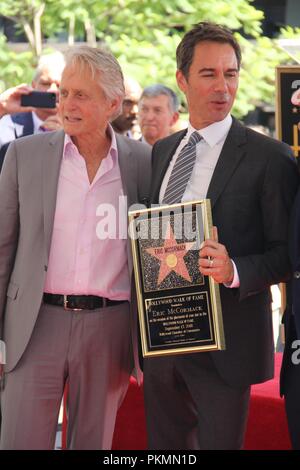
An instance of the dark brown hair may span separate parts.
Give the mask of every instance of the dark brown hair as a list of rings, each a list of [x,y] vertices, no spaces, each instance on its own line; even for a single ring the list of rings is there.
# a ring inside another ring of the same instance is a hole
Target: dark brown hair
[[[214,23],[200,22],[193,29],[186,33],[177,48],[176,53],[177,67],[183,74],[187,78],[194,54],[194,51],[197,44],[204,41],[209,41],[223,43],[231,45],[234,50],[237,60],[239,70],[241,62],[241,50],[237,41],[230,30],[223,26]]]

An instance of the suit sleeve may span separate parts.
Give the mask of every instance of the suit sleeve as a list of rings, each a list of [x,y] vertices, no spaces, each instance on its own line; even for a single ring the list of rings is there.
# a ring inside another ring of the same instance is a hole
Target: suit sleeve
[[[7,289],[14,262],[17,247],[19,232],[19,210],[18,189],[17,166],[16,150],[15,143],[12,143],[7,153],[0,177],[0,218],[1,222],[0,237],[0,339],[2,338],[3,328],[4,313],[6,302],[6,295]]]
[[[267,288],[271,285],[286,281],[290,276],[291,268],[288,255],[288,230],[290,213],[299,183],[299,175],[297,166],[287,153],[287,152],[277,154],[271,156],[266,167],[260,201],[260,209],[262,214],[264,243],[264,249],[262,253],[255,253],[243,256],[233,258],[239,274],[240,282],[240,300],[254,294]]]
[[[148,205],[150,200],[150,194],[151,172],[151,148],[145,147],[143,150],[143,154],[138,157],[138,192],[139,202],[145,205]]]

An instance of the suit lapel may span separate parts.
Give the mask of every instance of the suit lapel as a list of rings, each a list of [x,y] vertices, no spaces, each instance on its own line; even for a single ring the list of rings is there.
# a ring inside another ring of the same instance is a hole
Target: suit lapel
[[[222,193],[235,169],[244,155],[245,151],[246,136],[245,129],[238,121],[234,119],[230,130],[226,139],[212,177],[207,194],[207,198],[211,200],[211,206],[213,207]]]
[[[33,121],[32,112],[25,112],[23,113],[17,113],[11,116],[12,121],[15,125],[15,131],[16,137],[20,137],[32,135],[34,134],[34,126]],[[16,126],[20,126],[19,128]]]
[[[43,198],[44,220],[45,248],[46,260],[48,260],[52,235],[54,218],[56,203],[58,182],[64,143],[64,131],[59,131],[52,135],[45,149],[43,159]]]
[[[136,160],[132,154],[131,150],[124,137],[116,134],[117,145],[118,151],[118,159],[120,171],[123,190],[124,194],[127,198],[127,204],[128,202],[127,210],[134,203],[138,201],[137,183],[138,179],[137,168]],[[127,241],[127,249],[128,265],[129,275],[131,276],[132,271],[133,267],[131,249],[131,241],[128,236]]]
[[[135,160],[131,154],[131,150],[124,137],[116,134],[116,138],[118,151],[118,161],[120,170],[123,189],[124,194],[128,199],[128,206],[130,206],[133,202],[137,202],[137,186],[131,183],[133,181],[137,181],[136,177],[137,169],[135,164]]]
[[[157,151],[153,153],[155,160],[153,160],[153,171],[154,179],[152,182],[152,196],[151,203],[158,203],[159,198],[159,194],[162,182],[171,160],[180,142],[186,133],[187,131],[186,129],[176,133],[160,142],[159,149],[159,154]]]

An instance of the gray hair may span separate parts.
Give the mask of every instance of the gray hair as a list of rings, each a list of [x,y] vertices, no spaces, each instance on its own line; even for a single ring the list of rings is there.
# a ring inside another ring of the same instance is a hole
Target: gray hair
[[[40,78],[40,76],[45,69],[54,70],[62,73],[63,70],[65,66],[65,60],[64,56],[61,52],[57,51],[56,52],[44,55],[39,58],[39,61],[34,74],[33,80],[36,81]]]
[[[164,95],[168,97],[168,102],[170,111],[173,112],[177,112],[179,108],[179,101],[177,96],[173,90],[166,86],[161,84],[155,84],[144,88],[140,100],[144,97],[150,98],[152,97],[156,97],[162,95]]]
[[[122,101],[125,94],[123,73],[117,59],[113,56],[111,52],[103,48],[96,48],[84,45],[79,46],[75,46],[69,49],[66,54],[66,66],[76,64],[83,68],[87,66],[90,70],[92,78],[98,80],[101,87],[107,99],[111,100],[116,99],[120,99],[120,104],[117,111],[111,118],[111,120],[115,119],[120,113],[122,109]]]

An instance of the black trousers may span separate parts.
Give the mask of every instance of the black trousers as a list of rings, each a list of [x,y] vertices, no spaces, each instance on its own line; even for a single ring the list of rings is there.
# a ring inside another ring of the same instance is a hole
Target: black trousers
[[[232,388],[221,379],[208,352],[181,356],[148,358],[144,362],[144,388],[148,443],[148,448],[152,450],[233,450],[242,449],[246,427],[250,394],[250,387],[240,388]]]
[[[289,431],[293,449],[296,450],[300,450],[300,341],[297,340],[295,325],[293,316],[291,314],[286,325],[286,339],[281,376],[281,391],[285,399],[285,406]]]

